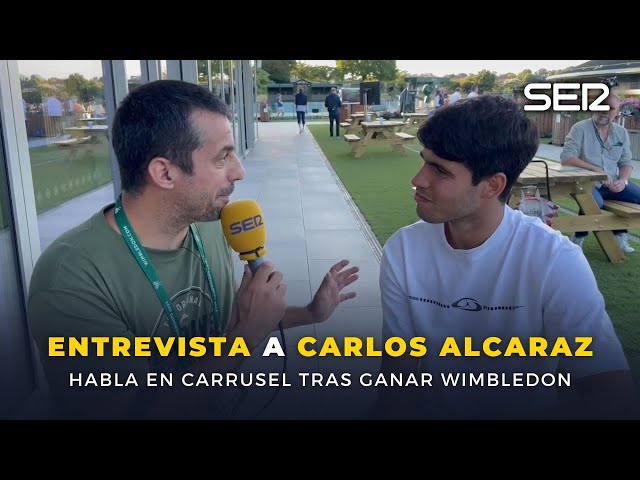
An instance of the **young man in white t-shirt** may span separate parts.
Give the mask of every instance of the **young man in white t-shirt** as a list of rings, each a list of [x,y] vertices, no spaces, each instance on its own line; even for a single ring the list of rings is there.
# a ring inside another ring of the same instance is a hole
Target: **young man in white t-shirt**
[[[627,363],[590,267],[581,250],[558,231],[505,205],[512,184],[537,152],[539,140],[536,127],[516,103],[498,96],[478,96],[438,110],[418,131],[424,163],[412,181],[420,221],[400,229],[385,243],[380,274],[384,340],[398,336],[407,342],[414,337],[426,337],[427,354],[419,356],[383,357],[381,374],[432,374],[430,386],[379,387],[381,414],[388,418],[483,419],[510,418],[590,418],[635,416],[635,389]],[[439,355],[452,336],[462,355]],[[580,341],[576,337],[592,337],[592,342],[586,348],[594,356],[578,356]],[[533,357],[529,344],[532,339],[549,345]],[[564,337],[573,356],[552,349]],[[515,336],[524,347],[504,355]],[[450,375],[459,380],[454,387]],[[465,340],[471,347],[465,352]],[[502,353],[492,357],[491,351]],[[568,401],[560,404],[558,397]]]

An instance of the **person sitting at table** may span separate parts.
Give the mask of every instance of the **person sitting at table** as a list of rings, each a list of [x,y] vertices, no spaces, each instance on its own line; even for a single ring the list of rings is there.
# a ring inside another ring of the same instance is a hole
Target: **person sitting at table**
[[[611,93],[602,103],[610,106],[610,111],[595,111],[590,118],[578,122],[572,126],[565,139],[564,146],[560,156],[562,165],[576,166],[589,170],[607,174],[607,180],[603,182],[597,182],[593,192],[593,196],[599,208],[603,208],[605,200],[617,200],[640,204],[640,186],[629,182],[633,168],[629,132],[623,127],[613,121],[618,114],[619,104],[619,97]],[[625,253],[632,253],[636,250],[628,244],[627,230],[615,230],[613,232],[620,248]],[[576,232],[572,239],[580,248],[589,232]]]
[[[638,417],[637,394],[622,347],[613,327],[589,263],[576,244],[538,219],[505,205],[512,186],[539,149],[538,127],[514,101],[498,96],[481,95],[440,109],[417,130],[423,164],[412,180],[417,215],[420,220],[395,232],[384,245],[379,278],[383,316],[382,343],[402,338],[408,346],[414,338],[426,337],[427,354],[382,355],[381,372],[388,378],[394,374],[431,374],[434,382],[430,388],[385,385],[379,389],[380,402],[374,412],[384,418],[485,419]],[[565,404],[555,388],[539,384],[520,388],[508,383],[518,371],[541,376],[561,372],[571,374],[571,395]],[[589,356],[552,354],[552,347],[561,337],[573,344],[577,336],[591,339]],[[493,374],[508,381],[498,380],[498,385],[463,384],[443,386],[441,374],[475,376]],[[539,337],[549,345],[544,355],[531,354],[530,343]],[[527,352],[508,354],[512,339],[519,338]],[[455,339],[460,351],[452,348],[442,352],[449,339]],[[483,345],[495,338],[489,351],[501,351],[500,356],[490,355]]]

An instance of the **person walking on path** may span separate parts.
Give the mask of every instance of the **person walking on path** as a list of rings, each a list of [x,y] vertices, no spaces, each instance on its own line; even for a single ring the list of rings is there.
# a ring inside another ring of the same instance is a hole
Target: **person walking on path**
[[[295,96],[295,100],[297,120],[299,128],[299,133],[303,133],[305,127],[306,119],[307,106],[308,102],[307,97],[304,93],[302,88],[300,88],[298,93]]]

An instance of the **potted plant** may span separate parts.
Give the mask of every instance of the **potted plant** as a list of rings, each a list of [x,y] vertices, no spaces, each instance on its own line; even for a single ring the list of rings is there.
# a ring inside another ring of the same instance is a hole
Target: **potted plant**
[[[631,129],[640,129],[640,99],[634,97],[630,97],[622,100],[619,105],[619,111],[621,115],[625,118],[625,127]]]

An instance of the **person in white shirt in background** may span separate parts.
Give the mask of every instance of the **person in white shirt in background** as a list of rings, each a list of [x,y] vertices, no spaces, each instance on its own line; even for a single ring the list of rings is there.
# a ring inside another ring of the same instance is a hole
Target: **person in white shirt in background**
[[[537,127],[514,101],[497,96],[481,95],[438,110],[418,130],[423,165],[413,179],[419,221],[395,232],[384,245],[379,278],[383,316],[383,341],[399,337],[408,343],[412,337],[426,337],[427,354],[418,357],[407,354],[396,357],[383,355],[381,373],[388,376],[429,373],[434,377],[432,387],[381,387],[374,416],[385,418],[483,419],[564,418],[638,418],[636,392],[627,361],[591,269],[581,250],[569,239],[539,220],[505,205],[514,182],[537,152],[539,141]],[[510,386],[445,386],[441,374],[487,375],[493,373],[515,379],[517,374],[556,375],[559,371],[571,374],[571,403],[560,402],[556,388],[540,385],[521,388]],[[576,337],[590,337],[593,356],[549,355],[558,338],[566,338],[574,353],[577,348]],[[449,336],[461,347],[469,340],[479,356],[439,356],[442,347]],[[528,346],[533,337],[542,337],[548,344],[545,355],[531,355]],[[503,355],[514,336],[524,344],[527,354]],[[501,340],[490,348],[502,350],[502,356],[494,357],[483,352],[482,343],[493,336]]]
[[[454,104],[462,98],[461,92],[461,88],[457,87],[454,92],[449,99],[448,105],[452,105]]]
[[[476,85],[474,85],[468,95],[467,98],[472,98],[478,96],[478,86]]]

